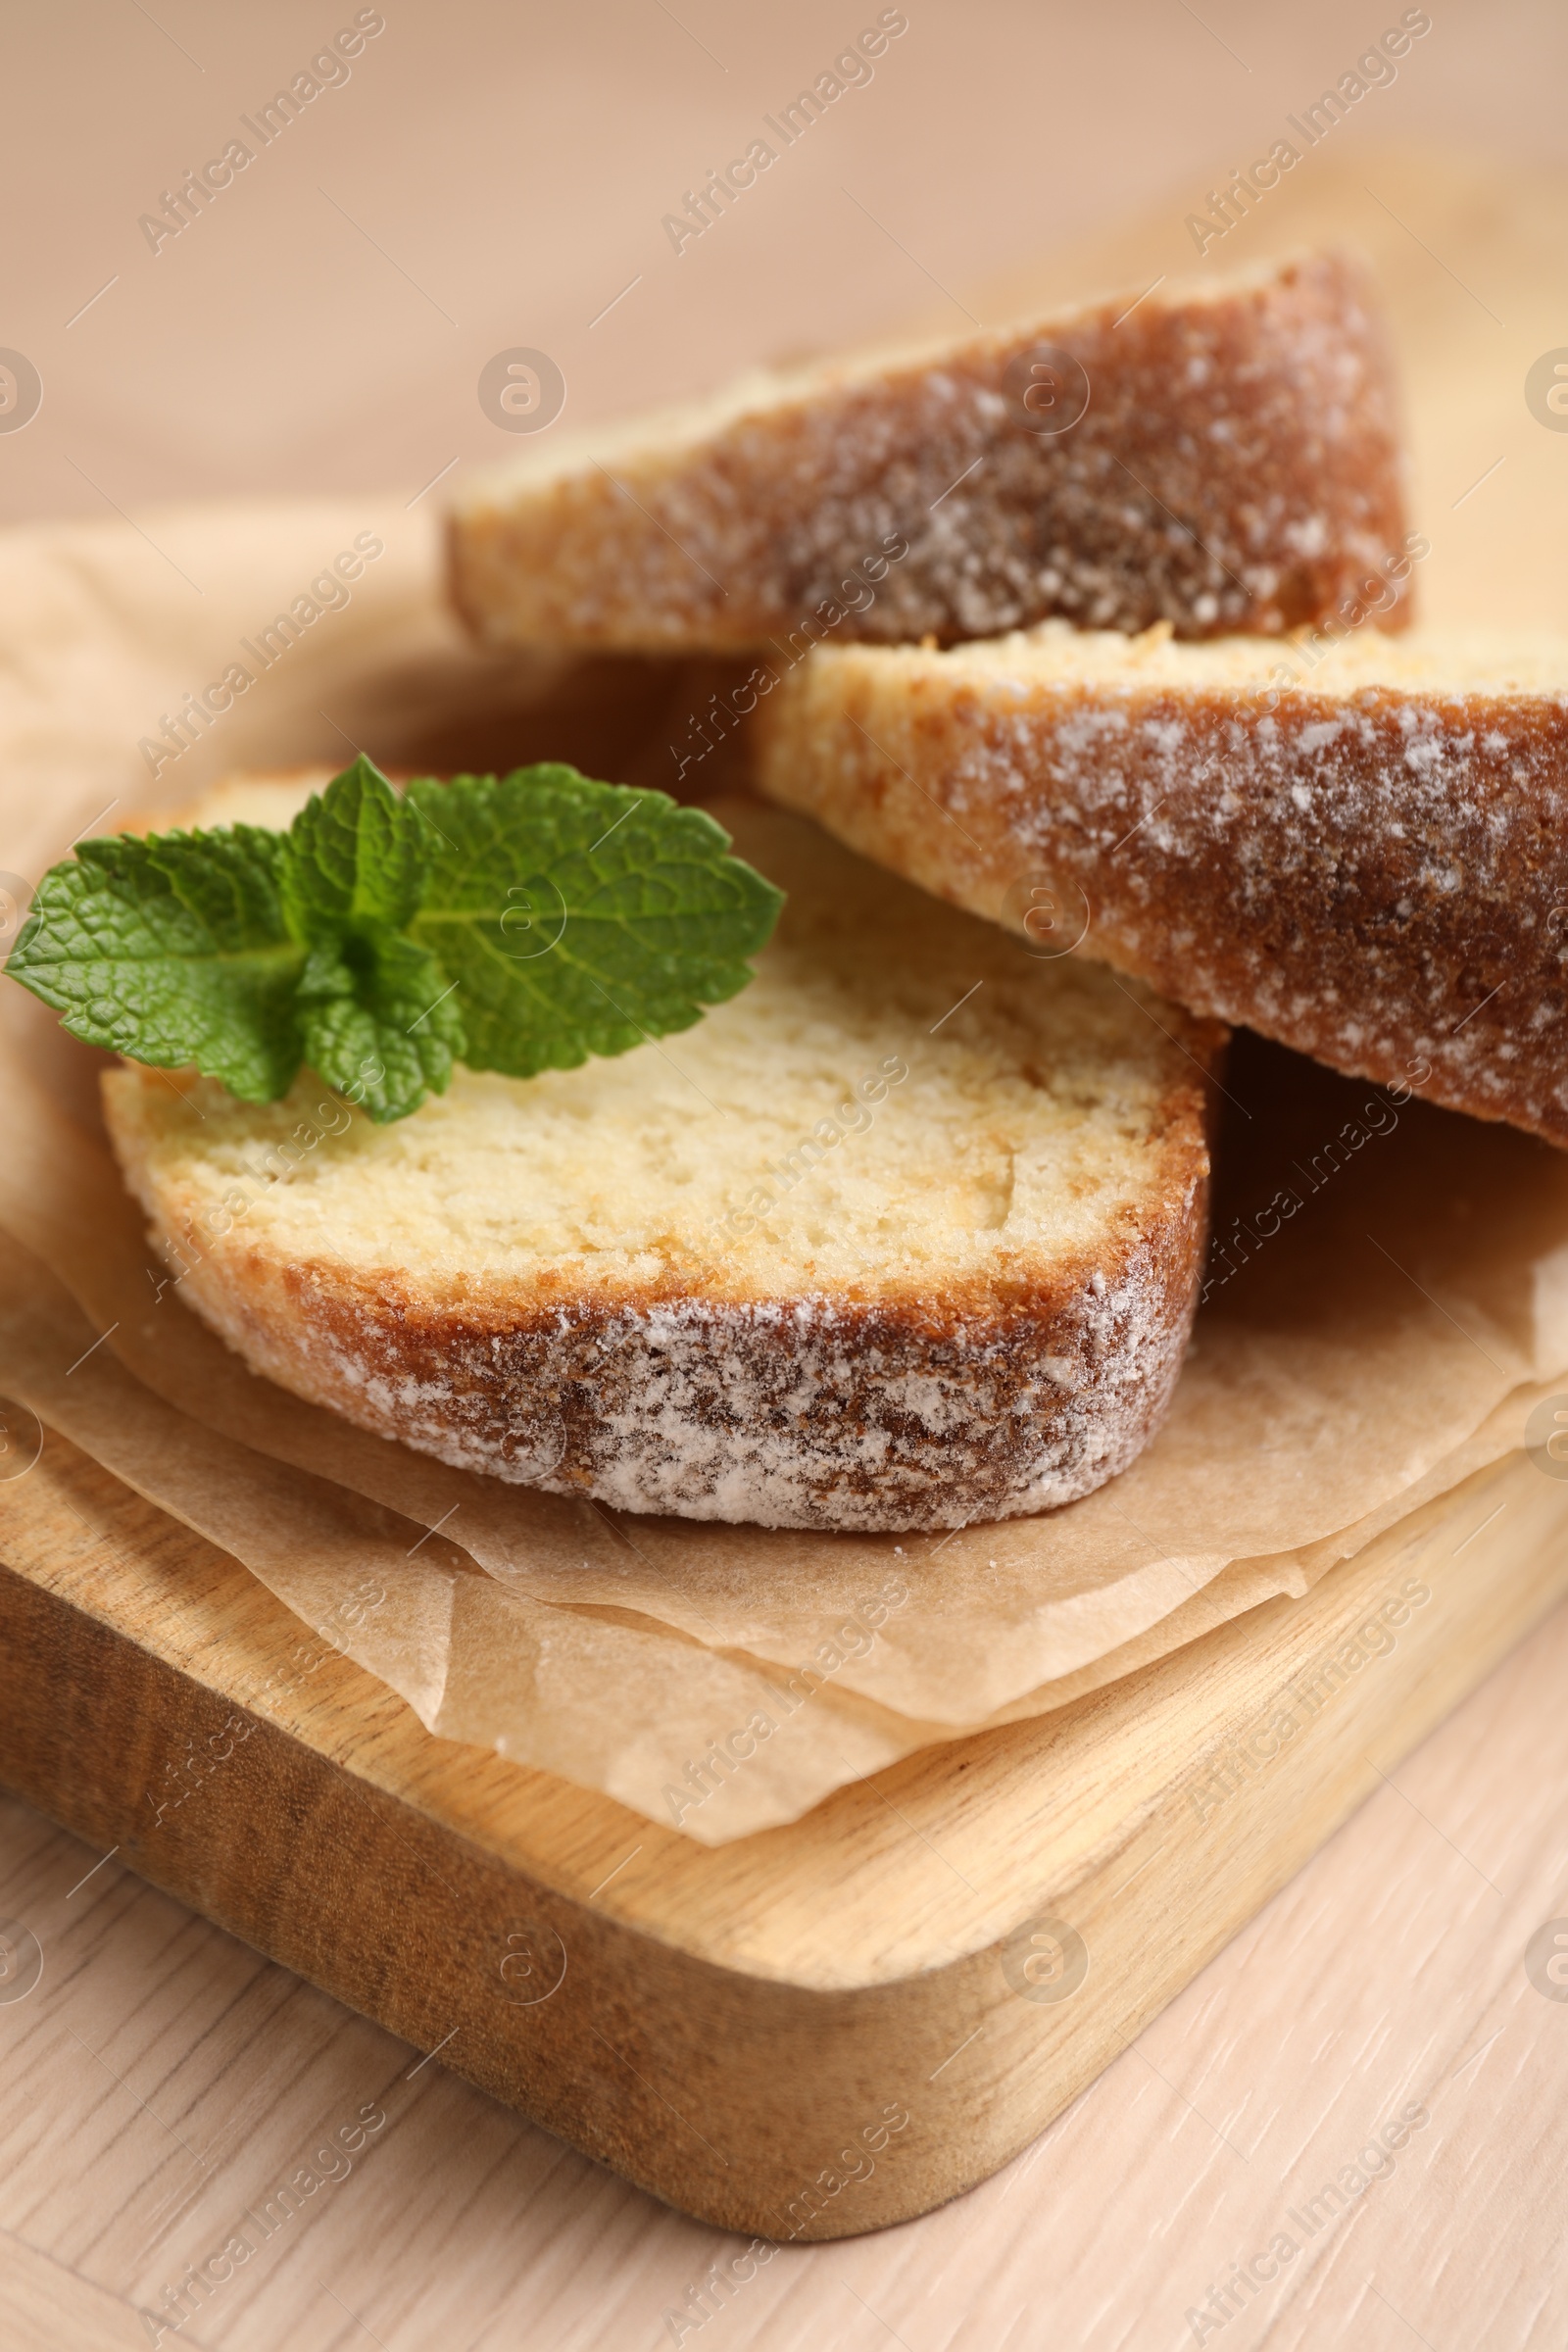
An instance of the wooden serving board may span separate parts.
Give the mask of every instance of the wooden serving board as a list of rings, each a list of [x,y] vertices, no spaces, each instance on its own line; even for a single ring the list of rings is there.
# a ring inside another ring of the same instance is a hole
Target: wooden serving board
[[[1160,1662],[1052,1716],[927,1751],[839,1793],[800,1823],[710,1851],[551,1776],[427,1735],[403,1702],[314,1636],[245,1571],[49,1432],[35,1467],[0,1486],[0,1778],[81,1837],[655,2194],[708,2221],[775,2240],[849,2236],[917,2215],[1001,2168],[1079,2093],[1568,1588],[1568,1489],[1516,1453],[1396,1527],[1298,1600],[1276,1599]]]

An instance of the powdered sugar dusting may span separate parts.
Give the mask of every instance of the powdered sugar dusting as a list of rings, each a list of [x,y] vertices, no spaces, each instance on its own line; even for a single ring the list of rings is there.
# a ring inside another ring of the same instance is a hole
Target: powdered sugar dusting
[[[336,1268],[295,1269],[291,1315],[252,1315],[231,1287],[196,1273],[187,1286],[193,1305],[248,1360],[293,1390],[454,1465],[564,1494],[585,1494],[620,1509],[773,1526],[892,1531],[958,1526],[1051,1508],[1090,1492],[1131,1462],[1165,1414],[1194,1315],[1201,1203],[1197,1186],[1163,1233],[1136,1242],[1119,1267],[1086,1269],[1053,1304],[929,1321],[821,1297],[732,1307],[695,1298],[611,1312],[568,1311],[501,1330],[389,1314],[385,1299],[346,1298]]]
[[[1269,653],[1079,638],[1051,629],[948,656],[824,655],[769,708],[760,780],[773,797],[809,810],[844,839],[962,905],[1005,918],[1005,891],[1018,875],[1046,871],[1081,888],[1094,911],[1084,951],[1137,973],[1190,1008],[1241,1022],[1353,1074],[1416,1083],[1432,1100],[1568,1139],[1568,648],[1523,648],[1511,671],[1506,650],[1362,638],[1303,681],[1268,693]],[[958,816],[964,833],[933,816],[932,799]]]
[[[760,648],[831,608],[840,636],[881,642],[982,637],[1057,612],[1089,625],[1136,631],[1164,616],[1185,636],[1238,629],[1276,632],[1329,612],[1397,544],[1403,528],[1392,376],[1361,271],[1342,257],[1318,256],[1215,291],[1155,293],[1127,317],[1112,303],[955,345],[941,361],[826,372],[812,387],[720,410],[695,438],[669,428],[554,472],[537,466],[466,498],[453,521],[453,583],[460,610],[494,643]],[[1044,347],[1063,349],[1091,386],[1088,411],[1057,434],[1038,432],[1010,369]],[[847,572],[902,549],[870,597]]]

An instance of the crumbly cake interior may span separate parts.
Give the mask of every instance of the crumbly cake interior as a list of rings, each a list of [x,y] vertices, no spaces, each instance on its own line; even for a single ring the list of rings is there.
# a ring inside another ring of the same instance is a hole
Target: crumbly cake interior
[[[1157,688],[1192,693],[1263,686],[1282,668],[1293,687],[1318,696],[1348,697],[1368,687],[1447,694],[1568,693],[1568,638],[1508,631],[1418,629],[1397,637],[1367,627],[1334,642],[1321,632],[1303,631],[1273,640],[1240,634],[1195,641],[1178,639],[1164,620],[1133,637],[1111,630],[1086,630],[1054,617],[1032,628],[940,650],[917,647],[821,649],[812,658],[817,664],[864,662],[954,685],[971,676],[993,693],[1012,673],[1028,691],[1044,683],[1138,693]]]
[[[1131,1234],[1158,1169],[1165,1100],[1192,1065],[1129,991],[1103,970],[1072,959],[1042,960],[999,928],[946,906],[843,851],[799,818],[726,807],[737,849],[792,894],[755,984],[693,1028],[619,1057],[521,1081],[459,1070],[448,1094],[387,1128],[344,1116],[308,1073],[282,1103],[245,1106],[216,1085],[126,1067],[105,1080],[112,1124],[141,1192],[197,1226],[236,1192],[247,1203],[223,1249],[393,1275],[436,1298],[553,1288],[604,1297],[678,1284],[716,1297],[795,1296],[821,1288],[864,1299],[989,1285]],[[269,1150],[297,1137],[304,1146],[285,1181],[266,1181]]]

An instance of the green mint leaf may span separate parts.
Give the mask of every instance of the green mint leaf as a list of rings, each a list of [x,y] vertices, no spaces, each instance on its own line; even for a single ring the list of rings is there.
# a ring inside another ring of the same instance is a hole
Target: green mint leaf
[[[425,883],[428,844],[436,839],[416,809],[398,796],[378,769],[363,756],[297,815],[283,845],[280,865],[282,905],[290,928],[310,949],[297,999],[306,1057],[316,1072],[383,1122],[409,1115],[431,1091],[444,1092],[466,1041],[456,992],[429,950],[406,935]]]
[[[296,815],[281,852],[281,885],[284,913],[292,934],[310,944],[357,928],[406,930],[419,904],[425,861],[425,829],[412,808],[396,794],[384,775],[363,755]]]
[[[76,856],[46,873],[5,970],[59,1013],[73,1035],[157,1067],[194,1066],[245,1101],[270,1101],[288,1090],[303,1053],[293,997],[305,956],[285,925],[278,883],[282,845],[278,837],[248,825],[208,832],[175,832],[144,841],[128,835],[80,843]]]
[[[417,779],[406,798],[427,822],[427,872],[412,937],[431,951],[458,991],[469,1066],[522,1076],[626,1052],[646,1040],[691,1027],[706,1008],[737,994],[753,976],[747,959],[767,943],[783,895],[729,852],[729,838],[711,817],[659,794],[593,782],[565,764],[542,764],[501,778],[461,776],[448,785]]]
[[[377,1124],[400,1118],[416,1109],[427,1092],[443,1093],[450,1082],[454,1057],[463,1055],[466,1040],[454,990],[430,954],[398,932],[362,930],[313,949],[300,979],[297,1000],[306,1059],[323,1080],[361,1104]]]
[[[303,1060],[380,1122],[404,1117],[449,1084],[455,1059],[520,1077],[612,1054],[691,1024],[751,980],[749,961],[769,938],[783,895],[729,853],[729,839],[711,817],[656,794],[595,782],[561,764],[413,786],[403,799],[364,757],[301,810],[286,836],[252,826],[89,841],[45,876],[6,971],[56,1009],[74,1035],[157,1067],[194,1066],[248,1102],[273,1101],[287,1091]]]

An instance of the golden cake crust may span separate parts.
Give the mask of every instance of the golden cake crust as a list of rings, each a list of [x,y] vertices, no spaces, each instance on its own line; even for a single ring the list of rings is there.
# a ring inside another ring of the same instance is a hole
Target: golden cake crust
[[[481,472],[456,500],[449,523],[449,586],[458,610],[485,643],[652,651],[783,650],[790,639],[958,642],[1064,614],[1080,624],[1135,631],[1165,617],[1181,635],[1281,631],[1325,616],[1378,576],[1405,531],[1392,368],[1367,271],[1348,256],[1323,252],[1197,286],[1160,286],[909,355],[846,360],[790,377],[756,375],[710,404],[616,429],[547,437],[516,460]],[[1403,625],[1404,597],[1390,598],[1381,625]]]

